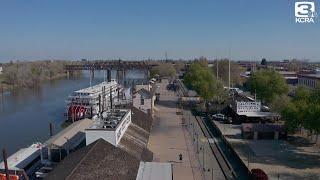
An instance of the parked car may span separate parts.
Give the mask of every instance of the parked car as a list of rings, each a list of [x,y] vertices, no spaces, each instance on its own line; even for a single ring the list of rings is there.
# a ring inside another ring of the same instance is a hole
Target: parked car
[[[259,169],[253,169],[252,168],[251,173],[253,180],[268,180],[268,176],[267,175],[263,170]]]
[[[223,123],[227,124],[231,124],[232,122],[232,118],[230,117],[228,117],[224,119],[223,122]]]
[[[225,115],[218,113],[220,114],[216,114],[212,115],[212,118],[216,120],[222,121],[226,119]]]

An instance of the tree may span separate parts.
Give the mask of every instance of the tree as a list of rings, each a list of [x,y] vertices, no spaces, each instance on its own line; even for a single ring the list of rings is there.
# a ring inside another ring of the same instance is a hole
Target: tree
[[[212,69],[215,76],[217,73],[217,61],[218,63],[218,75],[220,80],[226,85],[228,85],[229,79],[229,60],[227,59],[221,59],[223,60],[218,60],[213,64],[215,65]],[[240,74],[245,71],[245,69],[241,67],[236,63],[231,61],[230,64],[230,77],[231,85],[234,84],[242,85],[244,80],[241,78]]]
[[[295,96],[292,100],[284,109],[281,113],[288,131],[292,133],[296,131],[299,127],[303,127],[311,132],[311,134],[316,134],[316,142],[320,132],[320,86],[315,89],[311,91],[305,88],[301,87],[297,88]]]
[[[267,63],[267,62],[265,58],[263,58],[261,62],[261,65],[265,65],[266,67]]]
[[[209,69],[205,62],[203,61],[195,61],[190,65],[189,70],[185,76],[184,81],[185,85],[189,88],[195,90],[199,95],[199,96],[203,98],[205,102],[206,110],[208,110],[208,101],[212,100],[215,97],[219,96],[222,91],[223,93],[223,86],[214,76],[210,68]]]
[[[164,77],[168,77],[173,78],[176,74],[176,70],[173,64],[169,63],[160,63],[151,70],[151,75],[153,75],[157,74]]]
[[[269,70],[261,70],[254,72],[248,81],[249,88],[252,93],[256,93],[258,97],[259,98],[264,102],[271,103],[275,97],[276,95],[287,94],[288,92],[288,86],[285,80],[282,75],[277,72],[273,70],[267,69]]]
[[[301,123],[300,124],[299,119],[298,117],[299,113],[297,108],[295,104],[291,102],[283,109],[283,111],[281,113],[282,117],[285,121],[285,125],[287,130],[289,133],[293,133],[297,130]]]
[[[270,105],[271,111],[281,113],[287,106],[290,102],[290,98],[286,95],[284,94],[280,94],[282,95],[275,95],[275,96]]]

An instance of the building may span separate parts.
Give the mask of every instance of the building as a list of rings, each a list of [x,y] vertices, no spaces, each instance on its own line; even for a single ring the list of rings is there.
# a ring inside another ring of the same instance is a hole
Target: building
[[[34,144],[29,147],[21,149],[7,158],[8,171],[9,173],[10,179],[28,179],[28,177],[35,173],[35,172],[37,168],[41,163],[40,158],[40,150],[42,145],[39,143],[35,143],[37,144]],[[4,162],[0,162],[0,179],[5,179],[6,175],[5,174],[5,167]]]
[[[171,163],[167,163],[149,162],[140,162],[140,164],[136,180],[172,180],[173,175],[172,172],[172,165]]]
[[[3,68],[4,67],[0,66],[0,75],[3,74]]]
[[[41,159],[44,164],[46,162],[44,161],[53,162],[59,162],[66,156],[70,153],[84,146],[85,146],[85,129],[92,125],[93,124],[93,120],[89,119],[83,119],[83,120],[73,123],[46,141],[41,149]]]
[[[138,91],[136,91],[133,95],[132,99],[133,103],[133,107],[135,107],[146,113],[147,113],[148,110],[152,110],[152,109],[154,106],[155,96],[149,91],[143,88]]]
[[[146,90],[150,91],[152,87],[151,84],[147,84],[147,85],[142,84],[140,85],[135,85],[135,90],[134,91],[136,92],[142,89],[146,89]]]
[[[228,114],[231,118],[232,116],[232,123],[237,124],[247,123],[266,122],[272,122],[280,117],[277,113],[268,112],[268,107],[264,106],[262,106],[261,102],[257,101],[253,98],[249,96],[244,93],[239,94],[235,93],[233,97],[234,98],[227,107],[222,110],[223,115],[224,114]]]
[[[241,133],[243,138],[248,139],[252,139],[256,140],[261,139],[276,139],[274,140],[282,139],[286,139],[287,137],[287,132],[284,125],[270,124],[250,123],[243,123],[241,127]]]
[[[115,110],[112,110],[105,112],[102,113],[101,117],[97,117],[94,124],[85,130],[86,142],[87,146],[99,139],[101,138],[115,146],[117,146],[121,139],[131,122],[131,110],[123,109],[119,109]]]
[[[73,180],[74,179],[80,180],[97,179],[106,179],[129,180],[142,180],[149,179],[153,177],[160,180],[172,180],[172,172],[171,163],[160,163],[154,162],[150,163],[145,161],[141,161],[140,159],[133,156],[131,154],[120,148],[118,148],[107,142],[102,139],[98,139],[98,140],[89,145],[82,149],[72,154],[66,158],[48,175],[46,179],[50,180],[61,179]]]
[[[160,163],[156,162],[150,163],[153,159],[153,153],[147,149],[147,146],[152,125],[152,118],[151,113],[145,113],[134,107],[130,109],[113,110],[114,114],[109,111],[110,114],[103,114],[104,117],[94,120],[101,123],[94,124],[86,130],[87,146],[80,149],[67,156],[63,161],[59,163],[53,171],[49,173],[46,179],[103,179],[136,180],[141,180],[153,178],[155,179],[172,180],[172,170],[171,163]],[[109,116],[109,120],[105,118]],[[105,132],[107,131],[114,131],[112,132]]]
[[[79,180],[90,179],[124,179],[133,180],[136,178],[140,163],[139,159],[131,155],[127,152],[121,149],[116,147],[110,143],[102,139],[99,139],[94,142],[80,150],[75,152],[67,157],[48,175],[46,179],[50,180],[63,179],[68,179],[72,180],[75,179]]]
[[[245,68],[246,71],[250,71],[252,72],[256,71],[257,67],[257,62],[249,61],[238,61],[237,63],[240,67]]]
[[[299,86],[303,86],[309,88],[314,88],[318,86],[319,84],[320,86],[320,74],[299,74],[298,77],[298,84]]]
[[[278,71],[278,73],[282,75],[285,79],[287,83],[288,84],[293,85],[297,85],[298,83],[298,77],[296,72],[292,71]]]

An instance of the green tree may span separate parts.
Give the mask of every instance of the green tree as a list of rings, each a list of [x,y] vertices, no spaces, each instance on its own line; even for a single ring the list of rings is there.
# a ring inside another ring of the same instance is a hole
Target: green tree
[[[289,132],[293,133],[301,127],[303,127],[311,132],[311,134],[316,134],[316,142],[320,131],[320,86],[315,89],[311,91],[303,87],[298,87],[296,91],[295,96],[290,103],[286,106],[282,112],[282,117],[285,121],[286,126]]]
[[[289,133],[293,133],[296,132],[301,123],[300,124],[299,119],[298,117],[299,113],[297,108],[295,104],[291,102],[283,109],[283,111],[281,113],[282,117],[285,121],[285,125],[287,130]]]
[[[290,102],[290,98],[286,95],[284,94],[280,94],[282,95],[276,95],[270,104],[270,107],[273,112],[276,112],[281,113],[287,106]]]
[[[261,62],[261,65],[267,65],[267,61],[264,57]]]
[[[288,92],[288,86],[285,80],[282,75],[277,72],[273,70],[260,70],[254,73],[253,73],[248,82],[249,88],[252,93],[256,93],[258,97],[259,98],[264,102],[271,103],[275,97],[276,95],[287,94]]]
[[[218,97],[223,91],[223,86],[221,82],[217,81],[217,80],[214,76],[210,68],[209,69],[205,62],[203,61],[196,61],[190,65],[189,70],[185,76],[184,81],[185,85],[189,88],[195,90],[199,95],[199,96],[203,98],[205,102],[206,110],[208,110],[208,101],[212,100],[214,97]]]

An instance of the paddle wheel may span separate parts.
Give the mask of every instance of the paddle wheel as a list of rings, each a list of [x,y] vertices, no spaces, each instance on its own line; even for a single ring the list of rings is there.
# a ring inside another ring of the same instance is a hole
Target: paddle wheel
[[[90,112],[88,108],[82,105],[70,105],[68,111],[68,120],[69,120],[73,122],[77,121],[81,119],[83,119],[87,117],[86,115]]]

